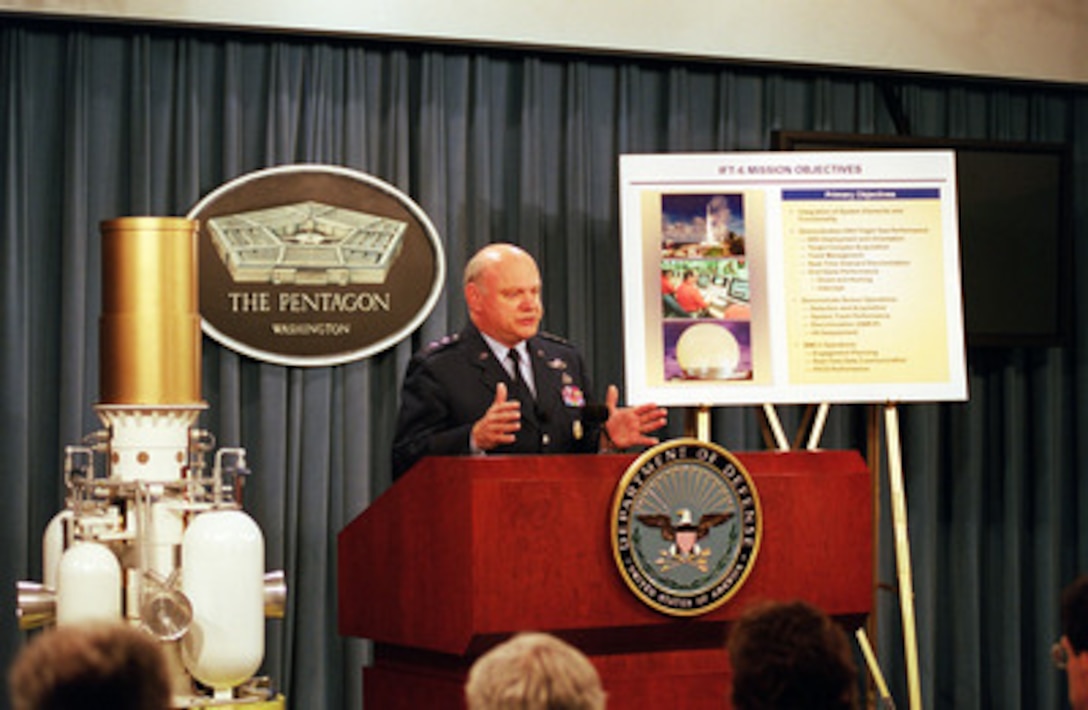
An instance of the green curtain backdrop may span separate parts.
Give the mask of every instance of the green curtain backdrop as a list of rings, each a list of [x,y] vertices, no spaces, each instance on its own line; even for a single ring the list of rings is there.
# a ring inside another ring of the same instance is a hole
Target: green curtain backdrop
[[[516,241],[538,256],[545,278],[545,328],[574,340],[585,352],[599,386],[623,381],[617,155],[632,152],[766,150],[775,129],[891,134],[906,126],[917,136],[1069,143],[1074,155],[1075,272],[1088,273],[1084,245],[1088,220],[1088,101],[1084,87],[1053,86],[503,50],[0,18],[0,259],[4,494],[0,501],[0,658],[5,668],[25,638],[14,623],[14,581],[40,578],[42,528],[63,504],[62,449],[96,429],[100,287],[99,221],[125,215],[184,215],[205,193],[248,171],[279,164],[320,161],[361,170],[394,184],[421,204],[441,234],[449,263],[448,288],[433,314],[412,338],[367,360],[332,368],[301,369],[261,364],[204,339],[204,388],[209,409],[201,422],[222,444],[246,447],[252,472],[246,505],[267,536],[267,569],[286,569],[290,592],[287,618],[270,623],[265,669],[297,708],[358,708],[368,646],[336,634],[336,533],[390,485],[389,451],[400,380],[412,350],[464,323],[458,272],[469,254],[490,240]],[[900,408],[924,702],[930,708],[1061,708],[1065,679],[1049,665],[1048,649],[1057,634],[1057,592],[1088,563],[1088,491],[1083,434],[1088,362],[1082,328],[1070,347],[970,350],[970,402],[910,405]],[[900,706],[908,700],[886,508],[882,516],[877,651]],[[748,407],[714,410],[713,438],[733,451],[763,447],[755,412]],[[833,407],[823,446],[866,449],[867,406]],[[672,412],[669,434],[683,432],[684,412]],[[1074,307],[1079,320],[1088,298],[1078,285]],[[783,408],[788,428],[797,424],[801,412]]]

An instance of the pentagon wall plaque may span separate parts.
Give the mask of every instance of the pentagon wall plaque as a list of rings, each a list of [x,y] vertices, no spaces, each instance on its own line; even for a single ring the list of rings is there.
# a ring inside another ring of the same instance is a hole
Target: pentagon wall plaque
[[[396,188],[370,175],[337,166],[304,164],[271,168],[244,175],[221,186],[199,202],[187,216],[199,221],[200,310],[203,330],[220,343],[259,360],[291,366],[329,366],[363,358],[390,347],[411,333],[431,313],[445,282],[445,259],[437,232],[421,208]]]

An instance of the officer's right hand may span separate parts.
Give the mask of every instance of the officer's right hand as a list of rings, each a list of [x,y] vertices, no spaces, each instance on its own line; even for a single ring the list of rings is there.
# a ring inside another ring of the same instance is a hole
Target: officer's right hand
[[[495,396],[492,403],[482,417],[476,421],[472,428],[472,440],[477,450],[488,451],[501,445],[514,443],[516,437],[516,433],[520,428],[520,403],[516,400],[507,400],[508,391],[506,385],[500,382],[496,387]]]

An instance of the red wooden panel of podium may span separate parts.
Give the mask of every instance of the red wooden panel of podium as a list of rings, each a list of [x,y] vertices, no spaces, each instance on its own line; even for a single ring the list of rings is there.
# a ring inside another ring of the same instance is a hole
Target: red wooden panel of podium
[[[548,631],[567,639],[589,655],[602,676],[612,708],[684,707],[691,710],[728,708],[729,668],[724,646],[729,622],[752,602],[764,599],[806,599],[854,627],[869,613],[872,603],[872,509],[870,474],[860,455],[852,451],[735,453],[750,474],[762,503],[763,539],[754,568],[735,596],[712,612],[693,618],[670,617],[645,606],[628,588],[616,567],[610,541],[610,517],[615,488],[634,455],[443,457],[424,459],[339,533],[339,633],[375,641],[374,663],[364,670],[364,705],[367,710],[463,708],[462,684],[474,658],[518,630]]]

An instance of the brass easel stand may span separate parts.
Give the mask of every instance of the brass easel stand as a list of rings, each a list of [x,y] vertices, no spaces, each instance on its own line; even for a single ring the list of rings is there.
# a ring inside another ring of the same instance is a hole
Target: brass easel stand
[[[711,442],[711,410],[710,405],[701,405],[695,408],[690,408],[685,410],[685,435],[690,438],[694,438],[703,442]]]
[[[889,489],[899,596],[910,710],[922,710],[921,692],[911,559],[897,407],[894,402],[883,405],[883,426],[887,449]],[[828,403],[821,403],[817,408],[810,407],[795,438],[795,445],[806,439],[805,449],[817,450],[829,409]],[[791,450],[791,445],[787,440],[773,405],[763,404],[764,439],[780,450]],[[873,406],[868,425],[868,463],[871,471],[878,471],[881,467],[880,444],[880,420],[878,408]],[[873,509],[874,553],[873,570],[879,570],[880,475],[873,475]],[[885,687],[880,687],[881,700],[890,706],[891,700]],[[875,614],[870,617],[870,632],[875,631]]]
[[[895,403],[886,403],[883,407],[883,426],[886,443],[890,499],[896,564],[910,710],[922,710],[918,649],[910,548],[897,407]],[[778,450],[787,451],[791,448],[773,404],[763,404],[764,438]],[[702,441],[710,441],[710,406],[704,405],[697,408],[686,410],[685,430],[687,435]],[[809,429],[805,449],[817,450],[829,408],[828,403],[823,403],[806,413],[802,429]],[[879,470],[881,461],[880,452],[880,424],[877,407],[873,407],[868,426],[868,462],[871,471]],[[873,494],[874,536],[879,538],[880,476],[873,476]],[[879,542],[878,538],[873,546],[874,570],[878,570]],[[796,438],[798,444],[804,437],[804,431],[799,431]]]
[[[887,450],[889,489],[895,548],[895,552],[909,699],[909,709],[922,710],[913,584],[907,516],[897,409],[895,403],[886,403],[884,407],[884,425]]]

